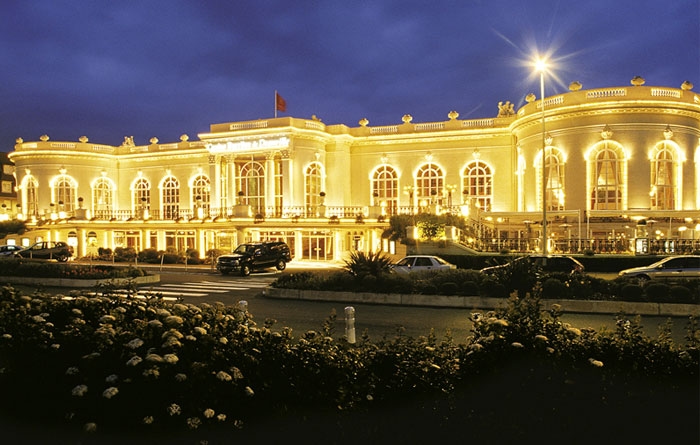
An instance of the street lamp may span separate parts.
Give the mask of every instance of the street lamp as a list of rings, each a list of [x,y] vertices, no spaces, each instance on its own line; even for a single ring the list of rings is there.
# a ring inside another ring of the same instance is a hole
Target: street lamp
[[[544,75],[547,69],[548,65],[546,60],[538,57],[534,63],[535,69],[540,73],[540,91],[541,113],[542,135],[542,158],[541,160],[542,176],[542,251],[543,255],[547,255],[548,248],[547,243],[547,224],[546,179],[547,179],[545,166],[546,156],[546,137],[545,114],[544,80]]]

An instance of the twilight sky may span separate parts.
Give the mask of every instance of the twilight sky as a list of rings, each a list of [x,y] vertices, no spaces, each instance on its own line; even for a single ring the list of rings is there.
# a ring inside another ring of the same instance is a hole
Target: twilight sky
[[[46,133],[54,140],[73,141],[86,134],[91,142],[118,145],[129,135],[140,146],[156,135],[162,143],[176,142],[184,132],[194,140],[198,133],[209,132],[209,124],[274,117],[274,90],[288,102],[286,116],[308,118],[315,114],[326,123],[354,126],[365,116],[372,126],[398,124],[404,114],[411,114],[414,122],[445,121],[450,110],[458,110],[461,119],[495,117],[498,101],[512,101],[518,109],[529,92],[539,93],[539,79],[527,64],[534,54],[550,51],[557,66],[546,82],[546,96],[566,92],[571,81],[580,81],[585,89],[630,85],[633,76],[644,76],[647,86],[679,87],[686,79],[700,92],[700,0],[370,0],[107,0],[1,0],[0,19],[0,151],[11,152],[17,136],[31,142]]]

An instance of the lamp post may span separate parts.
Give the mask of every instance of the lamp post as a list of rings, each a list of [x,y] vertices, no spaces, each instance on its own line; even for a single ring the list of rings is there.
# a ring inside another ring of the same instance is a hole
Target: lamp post
[[[547,178],[545,165],[546,159],[546,137],[545,114],[544,80],[544,75],[547,68],[547,61],[539,57],[535,62],[535,68],[540,74],[540,95],[541,109],[542,141],[542,158],[541,160],[542,174],[542,251],[543,255],[547,255],[548,251],[547,240],[547,213],[546,190],[547,186],[546,181]]]

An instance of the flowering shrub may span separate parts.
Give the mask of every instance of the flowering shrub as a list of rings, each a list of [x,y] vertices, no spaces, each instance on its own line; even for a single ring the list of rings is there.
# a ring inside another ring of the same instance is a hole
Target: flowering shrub
[[[3,395],[3,417],[57,429],[83,443],[85,433],[99,441],[114,437],[133,443],[136,437],[172,443],[191,437],[203,442],[218,437],[232,443],[237,440],[317,442],[332,433],[352,444],[358,441],[420,443],[464,436],[488,442],[497,431],[500,443],[540,434],[544,424],[551,435],[606,434],[607,441],[661,440],[671,430],[679,443],[697,443],[697,407],[700,331],[694,318],[690,320],[686,345],[676,345],[664,329],[657,338],[645,338],[637,320],[619,317],[615,332],[576,328],[560,321],[557,307],[543,313],[536,298],[511,298],[506,308],[472,315],[473,335],[459,344],[449,335],[406,338],[398,328],[396,337],[373,341],[364,334],[354,346],[335,333],[335,313],[320,328],[294,337],[290,328],[274,329],[274,319],[259,327],[250,313],[241,308],[222,305],[169,303],[157,299],[26,296],[7,286],[0,292],[0,391]]]

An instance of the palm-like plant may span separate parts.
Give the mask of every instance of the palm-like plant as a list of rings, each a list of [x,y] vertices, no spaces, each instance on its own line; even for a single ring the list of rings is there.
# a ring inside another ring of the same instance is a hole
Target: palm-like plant
[[[380,251],[367,253],[360,251],[352,251],[349,258],[344,261],[345,264],[344,269],[354,276],[359,277],[370,275],[377,277],[383,273],[388,273],[393,260],[385,253]]]

